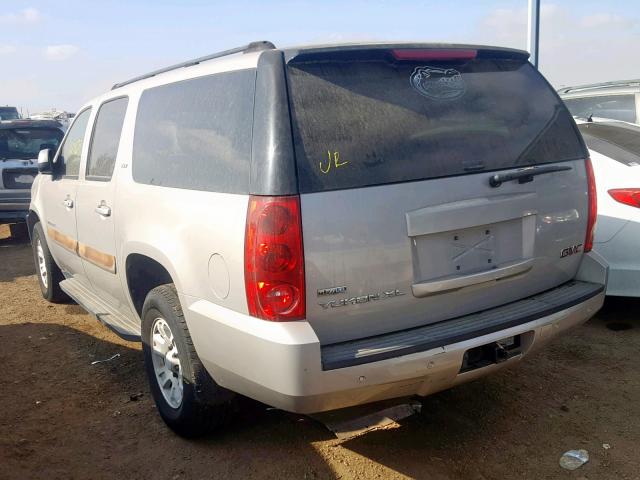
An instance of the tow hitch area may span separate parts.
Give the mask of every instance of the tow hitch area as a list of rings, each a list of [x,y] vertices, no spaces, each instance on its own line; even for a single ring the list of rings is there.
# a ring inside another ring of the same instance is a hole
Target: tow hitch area
[[[473,348],[465,352],[460,372],[463,373],[494,364],[501,363],[513,357],[522,353],[521,346],[521,340],[520,335],[517,335],[496,341],[488,344]]]

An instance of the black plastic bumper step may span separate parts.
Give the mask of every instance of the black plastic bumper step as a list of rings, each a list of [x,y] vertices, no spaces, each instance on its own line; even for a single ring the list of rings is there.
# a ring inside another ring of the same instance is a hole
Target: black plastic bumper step
[[[585,301],[604,291],[604,285],[578,281],[572,281],[548,291],[511,303],[472,314],[424,326],[356,340],[326,345],[321,347],[322,366],[324,371],[368,363],[424,351],[467,340],[530,322],[569,308]]]

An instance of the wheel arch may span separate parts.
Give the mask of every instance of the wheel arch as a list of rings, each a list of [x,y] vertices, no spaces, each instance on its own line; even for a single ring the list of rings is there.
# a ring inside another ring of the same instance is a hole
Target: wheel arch
[[[36,224],[37,223],[41,221],[39,216],[35,210],[31,209],[30,209],[27,215],[27,224],[28,228],[29,238],[32,239],[33,234],[33,230]]]
[[[148,252],[140,253],[135,251],[127,254],[124,264],[124,278],[128,295],[137,314],[141,318],[143,305],[147,295],[154,288],[164,284],[173,283],[179,291],[179,286],[176,280],[175,273],[171,265],[166,259]]]

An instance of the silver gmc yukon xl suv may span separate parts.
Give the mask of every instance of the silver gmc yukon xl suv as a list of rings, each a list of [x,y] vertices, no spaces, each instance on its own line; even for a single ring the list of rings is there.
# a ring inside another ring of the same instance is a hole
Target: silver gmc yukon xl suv
[[[560,333],[592,316],[602,306],[608,267],[591,249],[596,209],[595,186],[586,148],[566,107],[522,51],[499,48],[435,44],[366,44],[277,49],[268,42],[258,42],[160,70],[122,83],[82,107],[57,151],[42,150],[28,220],[42,293],[50,302],[72,298],[123,338],[142,342],[146,370],[159,412],[170,427],[186,437],[203,433],[228,418],[237,393],[288,411],[312,413],[406,395],[426,395],[477,378],[518,361]]]

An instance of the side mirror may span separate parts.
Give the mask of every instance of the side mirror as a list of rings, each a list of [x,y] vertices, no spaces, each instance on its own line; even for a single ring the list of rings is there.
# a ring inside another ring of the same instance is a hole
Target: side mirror
[[[53,158],[55,154],[55,150],[47,148],[40,151],[38,157],[38,161],[37,165],[39,173],[45,174],[49,174],[53,173]]]

